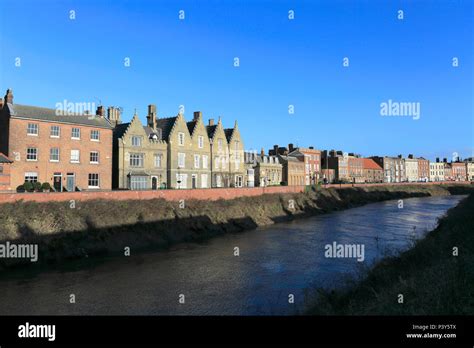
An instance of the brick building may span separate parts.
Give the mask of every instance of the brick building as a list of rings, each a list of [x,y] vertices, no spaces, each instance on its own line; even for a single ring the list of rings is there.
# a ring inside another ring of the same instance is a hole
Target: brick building
[[[0,153],[0,191],[8,191],[12,190],[11,183],[11,174],[10,176],[11,168],[11,164],[14,162],[7,157],[7,156],[2,153]]]
[[[345,154],[341,151],[337,151],[333,150],[329,151],[325,150],[321,152],[321,167],[324,169],[333,169],[335,173],[335,181],[340,182],[351,182],[351,178],[349,174],[349,159],[348,154]]]
[[[305,162],[305,185],[313,185],[318,183],[320,179],[321,171],[321,151],[316,149],[312,145],[308,148],[300,147],[294,148],[293,144],[289,144],[288,149],[290,156],[297,157]]]
[[[391,157],[385,156],[383,157],[379,156],[375,156],[369,157],[372,159],[380,166],[383,168],[384,174],[384,182],[388,183],[405,182],[407,179],[406,174],[405,163],[405,159],[400,155],[397,157]]]
[[[383,183],[384,177],[384,173],[382,167],[377,164],[373,159],[367,158],[363,158],[363,174],[364,182],[369,183]]]
[[[426,182],[428,182],[430,177],[430,161],[422,157],[421,157],[419,158],[418,159],[418,177],[419,181]]]
[[[269,150],[269,156],[278,156],[279,162],[283,165],[282,172],[282,182],[290,186],[299,185],[305,185],[306,178],[305,163],[302,157],[295,153],[296,156],[291,156],[287,147],[280,147],[275,144],[273,149]]]
[[[12,91],[8,89],[4,101],[1,106],[0,117],[0,150],[12,160],[11,169],[11,187],[15,188],[27,181],[34,182],[49,183],[55,191],[95,190],[100,189],[111,189],[112,167],[112,128],[105,116],[105,111],[103,107],[99,106],[95,115],[87,114],[62,113],[57,110],[39,107],[14,104]]]
[[[363,183],[365,182],[364,171],[364,159],[359,156],[361,155],[356,155],[352,153],[349,153],[347,157],[348,163],[349,179],[351,183]]]
[[[452,175],[454,181],[465,181],[467,178],[466,163],[464,162],[459,161],[457,162],[453,162],[451,163]]]

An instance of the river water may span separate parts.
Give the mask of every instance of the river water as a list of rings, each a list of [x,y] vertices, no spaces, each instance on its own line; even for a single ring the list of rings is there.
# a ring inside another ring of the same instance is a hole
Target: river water
[[[338,287],[345,284],[350,276],[359,276],[379,258],[409,248],[415,240],[436,227],[438,219],[465,196],[442,196],[404,199],[402,210],[398,206],[398,201],[379,202],[352,209],[270,226],[251,231],[214,238],[203,244],[182,244],[168,251],[133,255],[129,257],[95,258],[88,260],[88,265],[78,267],[74,262],[64,269],[26,274],[24,270],[8,274],[0,279],[0,315],[89,315],[250,315],[295,314],[304,310],[307,297],[315,287]],[[355,258],[325,258],[325,245],[334,243],[364,245],[364,261],[360,262]],[[75,295],[75,304],[70,303],[71,294]],[[239,247],[239,256],[235,256],[235,247]],[[289,302],[293,295],[294,303]]]

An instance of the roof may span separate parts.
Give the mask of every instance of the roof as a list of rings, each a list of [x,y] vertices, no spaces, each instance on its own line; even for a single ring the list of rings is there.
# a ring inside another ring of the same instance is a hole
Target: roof
[[[373,159],[367,158],[363,158],[363,168],[366,169],[382,170],[382,169]]]
[[[93,115],[84,114],[64,115],[58,115],[57,110],[48,108],[7,103],[6,105],[11,117],[18,118],[23,118],[41,121],[45,121],[62,123],[83,125],[104,128],[112,128],[108,120],[104,117]]]
[[[193,120],[194,121],[190,121],[186,123],[188,128],[189,133],[192,134],[197,123],[197,121]]]
[[[230,140],[232,137],[234,130],[234,128],[227,128],[229,129],[224,129],[224,132],[228,142],[230,142]]]
[[[157,119],[157,128],[161,128],[162,130],[162,139],[164,140],[168,140],[171,131],[176,120],[178,116],[174,116],[174,117],[165,118],[161,118]]]
[[[0,152],[0,163],[12,163],[14,162],[10,160],[7,156]]]
[[[114,137],[117,138],[122,138],[128,128],[128,126],[131,124],[129,123],[120,123],[122,124],[118,124],[114,129]]]
[[[209,139],[212,139],[217,128],[217,125],[214,125],[210,126],[206,126],[206,128],[208,135]]]

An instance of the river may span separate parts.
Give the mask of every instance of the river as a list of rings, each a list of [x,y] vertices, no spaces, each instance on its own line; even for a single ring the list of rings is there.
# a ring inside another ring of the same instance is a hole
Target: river
[[[224,315],[283,315],[299,313],[305,309],[306,294],[316,287],[338,287],[347,283],[347,277],[358,277],[377,260],[386,255],[397,253],[410,247],[416,238],[422,238],[426,232],[436,227],[438,219],[465,196],[441,196],[405,199],[401,210],[397,201],[379,202],[351,209],[275,225],[251,231],[217,237],[201,244],[181,244],[168,251],[133,255],[128,257],[91,258],[86,264],[71,262],[59,269],[37,272],[20,270],[3,275],[0,280],[0,315]],[[360,262],[355,258],[325,258],[325,246],[334,242],[344,244],[359,244],[364,246],[364,261]],[[75,303],[70,303],[71,294],[75,295]],[[235,256],[236,246],[240,256]]]

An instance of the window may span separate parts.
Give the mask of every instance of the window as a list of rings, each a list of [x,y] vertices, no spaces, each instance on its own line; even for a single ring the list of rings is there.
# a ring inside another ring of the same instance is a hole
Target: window
[[[132,146],[137,147],[141,147],[142,141],[142,137],[138,136],[132,136],[131,140],[132,142]]]
[[[184,146],[185,140],[185,134],[181,132],[179,132],[178,135],[178,143],[180,146]]]
[[[178,153],[178,168],[185,168],[185,153]]]
[[[33,147],[29,147],[28,149],[27,147],[27,155],[26,157],[27,161],[37,161],[38,159],[38,149]]]
[[[129,163],[130,167],[143,167],[144,161],[144,154],[142,153],[133,153],[131,154],[130,155],[130,159]]]
[[[215,169],[219,169],[219,158],[216,158],[215,161]]]
[[[204,144],[204,137],[202,136],[198,136],[198,146],[199,148],[203,148]]]
[[[80,139],[80,128],[79,128],[73,127],[75,128],[72,128],[71,134],[71,138],[74,139]]]
[[[207,155],[203,155],[202,158],[202,165],[203,169],[207,169],[208,167],[208,157]]]
[[[99,141],[100,139],[100,134],[99,130],[91,130],[90,136],[90,140],[93,141]]]
[[[60,136],[60,127],[58,126],[51,126],[50,131],[50,137],[55,138],[59,138]]]
[[[222,139],[218,139],[218,151],[222,151],[223,147],[223,141]]]
[[[235,177],[236,185],[236,187],[242,187],[243,185],[243,177],[239,175]]]
[[[53,162],[59,162],[59,150],[60,152],[59,148],[50,148],[50,161]]]
[[[25,182],[38,182],[38,174],[35,172],[25,172]]]
[[[99,174],[95,173],[88,175],[88,187],[91,188],[99,188],[100,186],[99,178]]]
[[[99,152],[95,151],[91,151],[93,152],[90,152],[90,163],[97,164],[99,163]]]
[[[154,164],[156,168],[161,168],[162,164],[162,155],[160,154],[155,154],[154,157]]]
[[[38,124],[32,123],[28,123],[27,129],[27,133],[28,135],[37,136],[38,134]]]
[[[80,151],[78,150],[71,150],[70,162],[73,163],[79,163],[80,161]]]
[[[198,155],[194,155],[194,168],[199,168],[200,166],[200,156]]]
[[[240,159],[239,142],[240,141],[235,141],[234,143],[235,159],[238,160]]]
[[[131,176],[130,179],[130,189],[133,190],[143,190],[148,188],[148,177],[144,176]]]

